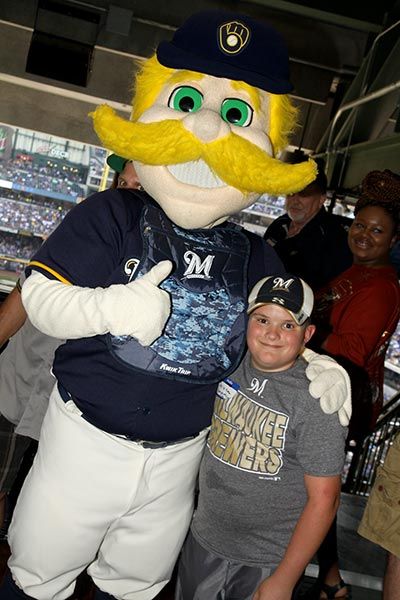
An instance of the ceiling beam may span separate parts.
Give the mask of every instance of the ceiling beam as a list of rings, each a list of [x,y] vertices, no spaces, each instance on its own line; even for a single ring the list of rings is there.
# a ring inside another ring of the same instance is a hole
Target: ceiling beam
[[[362,19],[356,19],[342,15],[326,11],[308,7],[300,4],[283,0],[252,0],[247,4],[254,4],[288,13],[305,17],[315,20],[356,30],[366,32],[374,32],[378,33],[382,30],[382,26]],[[362,7],[359,12],[362,13]]]

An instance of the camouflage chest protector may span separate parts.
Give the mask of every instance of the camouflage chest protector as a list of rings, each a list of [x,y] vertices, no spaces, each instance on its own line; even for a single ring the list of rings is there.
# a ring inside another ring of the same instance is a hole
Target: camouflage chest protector
[[[247,300],[247,268],[250,251],[249,239],[234,224],[216,228],[186,231],[175,226],[156,206],[145,204],[141,220],[141,231],[143,242],[143,256],[133,277],[138,277],[148,271],[161,260],[170,259],[174,264],[173,272],[160,286],[171,295],[172,312],[161,337],[148,347],[143,347],[131,336],[108,336],[109,348],[116,358],[136,369],[156,376],[195,383],[210,383],[219,381],[236,368],[243,353],[246,321],[245,311]]]

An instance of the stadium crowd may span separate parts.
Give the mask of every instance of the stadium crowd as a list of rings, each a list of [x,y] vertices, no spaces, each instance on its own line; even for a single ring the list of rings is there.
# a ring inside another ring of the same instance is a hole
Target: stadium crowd
[[[17,158],[4,162],[0,162],[0,178],[25,187],[39,189],[46,191],[58,193],[75,197],[84,197],[86,193],[85,187],[78,172],[73,169],[64,170],[55,164],[47,165],[38,165],[30,161],[25,161]]]
[[[23,236],[3,231],[0,231],[0,269],[10,271],[21,272],[26,264],[17,260],[10,260],[13,259],[23,259],[27,261],[39,248],[41,245],[43,240],[41,238],[32,236]]]
[[[43,237],[47,237],[63,218],[67,214],[68,210],[64,208],[51,208],[48,206],[41,206],[37,204],[28,204],[11,200],[0,198],[0,215],[1,227],[15,231],[23,230],[35,235]]]

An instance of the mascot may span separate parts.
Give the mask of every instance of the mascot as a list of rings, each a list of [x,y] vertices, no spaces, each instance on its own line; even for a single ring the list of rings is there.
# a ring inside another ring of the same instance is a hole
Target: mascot
[[[251,205],[261,193],[290,193],[303,188],[316,177],[314,162],[287,166],[274,158],[295,125],[295,112],[289,100],[288,57],[283,41],[273,29],[244,15],[209,11],[194,15],[176,33],[172,41],[161,43],[156,54],[144,63],[137,77],[131,122],[118,118],[109,107],[99,107],[93,115],[95,128],[105,147],[133,162],[144,191],[111,190],[95,194],[74,208],[33,258],[22,292],[23,302],[34,325],[47,334],[69,340],[57,352],[53,368],[57,381],[42,428],[38,454],[20,496],[9,537],[12,552],[9,574],[1,598],[31,597],[43,600],[66,598],[72,594],[76,576],[87,567],[97,587],[96,597],[141,600],[153,599],[169,579],[191,519],[196,476],[210,422],[217,383],[235,369],[244,354],[247,293],[260,278],[284,270],[273,250],[260,238],[226,222],[229,216]],[[313,392],[327,412],[338,410],[343,423],[348,419],[348,382],[333,360],[310,353],[308,372]]]

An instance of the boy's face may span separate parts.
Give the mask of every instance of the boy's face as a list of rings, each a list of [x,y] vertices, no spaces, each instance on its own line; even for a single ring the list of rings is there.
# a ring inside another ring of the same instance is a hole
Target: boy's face
[[[252,357],[252,363],[254,367],[262,371],[283,371],[292,366],[304,346],[312,336],[315,330],[315,325],[302,326],[298,325],[289,312],[277,304],[266,304],[257,308],[250,314],[247,332],[247,344]]]

